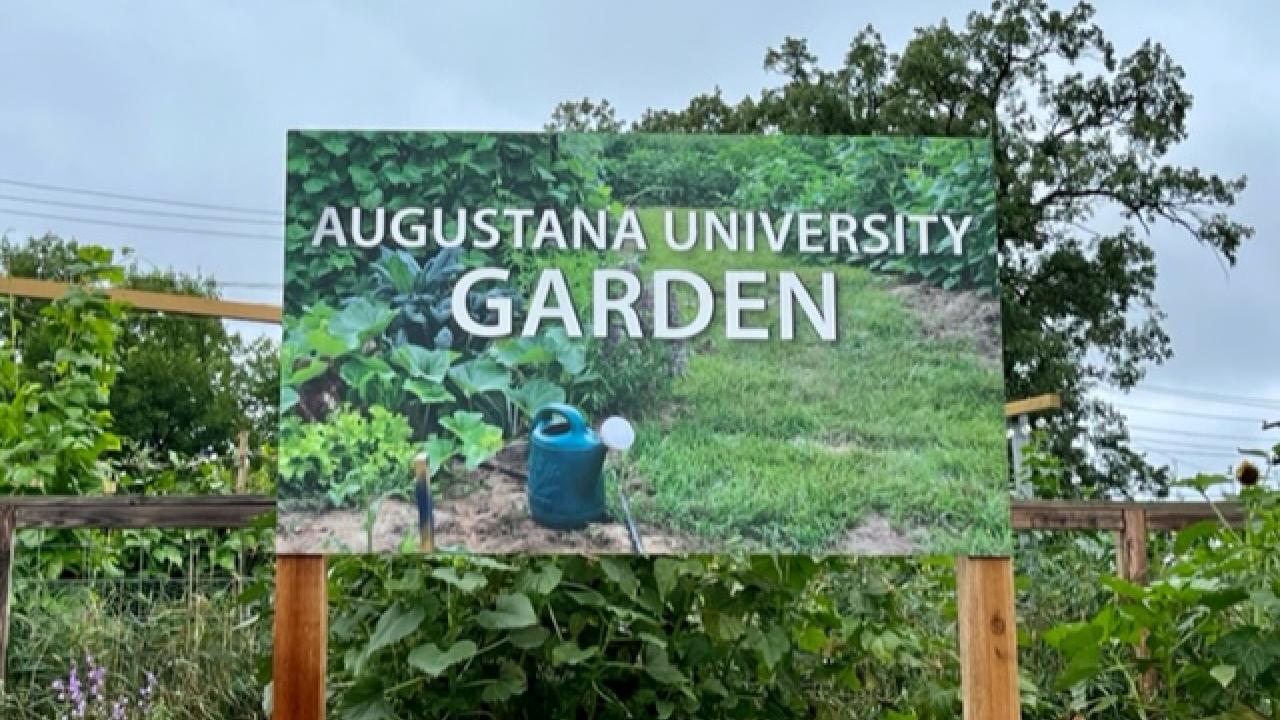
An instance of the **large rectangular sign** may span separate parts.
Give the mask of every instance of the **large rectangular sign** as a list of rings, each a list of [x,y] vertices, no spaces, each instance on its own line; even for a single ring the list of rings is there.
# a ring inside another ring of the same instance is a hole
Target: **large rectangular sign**
[[[306,131],[289,134],[278,551],[292,553],[395,551],[646,553],[749,551],[826,554],[1004,554],[1010,547],[991,146],[981,139],[603,134]]]

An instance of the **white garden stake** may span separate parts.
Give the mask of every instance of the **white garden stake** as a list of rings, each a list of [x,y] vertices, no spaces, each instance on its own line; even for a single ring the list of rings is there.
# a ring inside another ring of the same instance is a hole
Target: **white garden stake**
[[[620,416],[612,416],[603,421],[599,431],[601,442],[608,448],[615,451],[624,452],[632,446],[635,440],[635,430],[631,423],[626,419]],[[619,483],[618,492],[620,503],[635,552],[644,554],[643,544],[631,513],[628,501],[623,487]]]

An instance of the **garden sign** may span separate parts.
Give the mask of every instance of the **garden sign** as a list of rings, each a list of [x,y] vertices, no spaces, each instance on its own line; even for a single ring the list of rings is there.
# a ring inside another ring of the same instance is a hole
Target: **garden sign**
[[[288,137],[286,273],[281,407],[279,553],[398,551],[644,553],[751,551],[817,554],[1007,554],[1009,537],[991,147],[984,139],[548,133],[299,131]]]

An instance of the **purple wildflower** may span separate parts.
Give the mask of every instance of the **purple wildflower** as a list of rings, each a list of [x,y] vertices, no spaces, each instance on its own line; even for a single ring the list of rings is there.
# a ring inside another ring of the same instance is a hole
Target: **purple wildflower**
[[[105,680],[106,672],[105,668],[96,664],[92,655],[86,655],[86,663],[88,670],[88,679],[90,684],[89,691],[89,695],[92,699],[97,700],[103,699],[103,689]]]
[[[68,698],[73,706],[73,717],[81,718],[85,717],[87,700],[84,694],[78,674],[78,669],[76,664],[73,660],[68,678],[67,691]]]

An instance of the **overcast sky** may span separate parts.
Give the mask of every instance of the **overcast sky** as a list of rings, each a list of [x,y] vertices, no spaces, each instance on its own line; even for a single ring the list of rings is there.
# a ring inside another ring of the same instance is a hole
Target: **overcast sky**
[[[947,17],[959,24],[968,10],[953,2],[646,2],[471,2],[463,3],[259,3],[255,2],[5,3],[0,12],[0,179],[278,211],[282,208],[285,130],[300,127],[504,129],[540,129],[558,100],[606,96],[628,120],[650,107],[678,107],[694,94],[719,86],[733,100],[775,81],[762,71],[763,52],[787,35],[805,37],[826,64],[838,63],[853,33],[870,22],[896,50],[916,27]],[[1186,85],[1195,97],[1188,142],[1176,151],[1177,161],[1226,175],[1247,174],[1251,183],[1234,215],[1258,229],[1235,269],[1225,275],[1214,255],[1166,227],[1150,238],[1159,255],[1159,296],[1177,355],[1151,373],[1147,387],[1124,398],[1140,444],[1160,459],[1178,458],[1180,472],[1225,468],[1236,445],[1262,442],[1261,419],[1280,419],[1280,331],[1274,286],[1280,265],[1274,198],[1280,190],[1280,161],[1272,127],[1280,114],[1279,63],[1270,31],[1278,14],[1270,3],[1157,3],[1104,3],[1098,19],[1123,54],[1149,36],[1165,45],[1187,71]],[[96,243],[134,247],[143,259],[161,266],[208,273],[228,283],[278,285],[283,255],[279,242],[130,229],[25,215],[14,211],[271,235],[270,225],[218,223],[34,204],[30,198],[110,206],[120,202],[0,184],[0,230],[13,239],[50,231]],[[279,302],[278,288],[231,287],[226,297]],[[1188,398],[1186,391],[1268,400],[1253,405]],[[165,212],[208,213],[197,209],[140,205]]]

